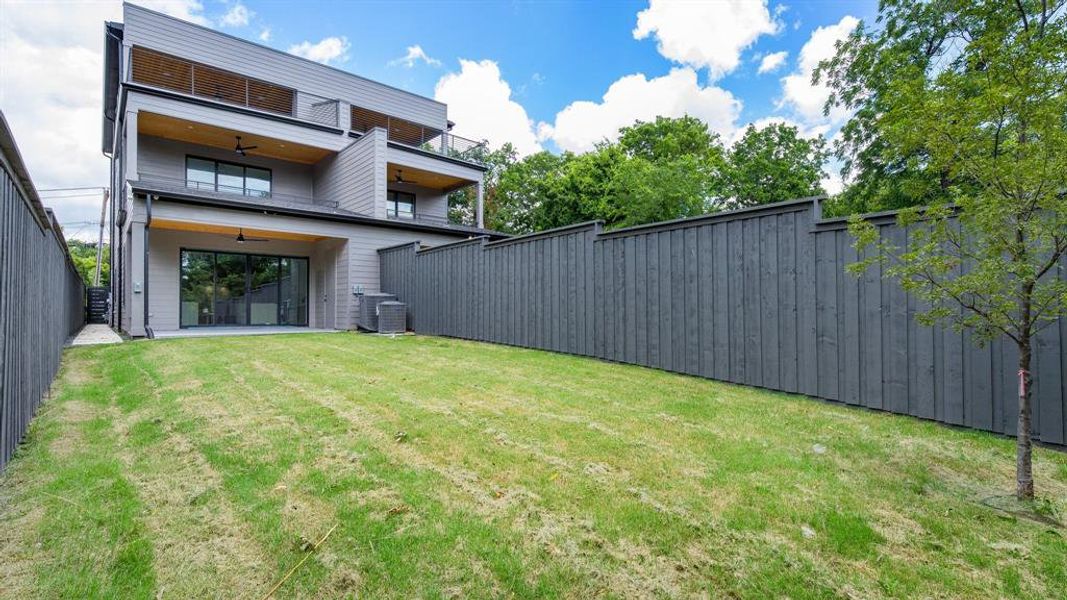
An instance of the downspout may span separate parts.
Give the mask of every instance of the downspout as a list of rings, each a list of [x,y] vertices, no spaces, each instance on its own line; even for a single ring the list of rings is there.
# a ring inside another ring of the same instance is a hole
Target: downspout
[[[154,335],[150,326],[149,313],[149,234],[152,217],[152,203],[153,195],[149,193],[146,197],[146,219],[143,232],[143,269],[144,273],[143,278],[143,316],[145,333],[147,338],[152,339]]]

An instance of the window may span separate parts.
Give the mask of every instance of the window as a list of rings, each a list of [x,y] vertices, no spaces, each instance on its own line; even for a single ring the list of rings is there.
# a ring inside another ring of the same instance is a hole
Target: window
[[[387,198],[387,216],[390,218],[414,219],[415,215],[415,194],[389,190]]]
[[[181,249],[180,257],[180,327],[202,326],[285,325],[307,326],[309,305],[308,258],[191,250]]]
[[[187,174],[186,179],[187,187],[203,190],[240,194],[258,197],[269,197],[271,193],[271,170],[191,156],[186,159]]]

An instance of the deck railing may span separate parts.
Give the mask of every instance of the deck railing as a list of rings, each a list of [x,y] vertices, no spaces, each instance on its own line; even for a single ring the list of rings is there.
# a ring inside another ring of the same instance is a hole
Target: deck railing
[[[241,196],[254,201],[258,199],[272,200],[292,204],[311,204],[333,208],[337,208],[337,201],[296,194],[279,193],[274,191],[267,192],[239,187],[140,173],[138,182],[158,188],[175,192],[186,192],[193,191],[214,197]]]
[[[483,164],[487,145],[486,141],[479,142],[462,137],[441,129],[423,125],[379,112],[352,105],[351,110],[351,130],[360,133],[366,133],[376,128],[386,129],[389,141],[452,158]]]

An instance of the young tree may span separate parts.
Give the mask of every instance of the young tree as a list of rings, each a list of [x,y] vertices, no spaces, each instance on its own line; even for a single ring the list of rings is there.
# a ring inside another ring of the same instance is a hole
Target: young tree
[[[725,195],[737,207],[752,206],[825,193],[820,183],[824,175],[823,168],[828,155],[823,137],[805,138],[800,136],[796,127],[780,123],[773,123],[759,130],[750,124],[744,134],[729,151],[726,160]]]
[[[1018,347],[1019,363],[1016,496],[1023,501],[1034,497],[1031,457],[1031,360],[1034,335],[1067,313],[1067,286],[1061,264],[1067,249],[1067,16],[1064,1],[884,0],[879,14],[885,30],[875,33],[860,31],[842,47],[828,66],[831,86],[861,107],[862,126],[895,156],[923,156],[921,171],[936,174],[945,196],[926,209],[908,208],[900,213],[901,226],[913,226],[907,248],[894,248],[879,240],[874,226],[855,216],[849,225],[859,248],[879,248],[877,256],[850,267],[859,273],[875,259],[887,262],[886,275],[899,279],[905,290],[930,304],[919,320],[925,324],[947,322],[984,342],[1003,334]],[[898,67],[887,71],[875,104],[853,93],[852,83],[844,80],[858,60],[877,65],[885,56]],[[922,60],[903,60],[916,49],[921,50]]]

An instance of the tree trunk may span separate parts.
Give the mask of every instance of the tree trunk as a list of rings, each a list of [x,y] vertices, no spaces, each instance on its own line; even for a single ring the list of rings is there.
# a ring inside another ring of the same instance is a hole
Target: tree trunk
[[[1017,484],[1016,495],[1019,500],[1032,500],[1034,496],[1034,485],[1032,473],[1031,407],[1030,399],[1031,393],[1031,377],[1030,373],[1031,353],[1031,343],[1029,335],[1021,336],[1018,343],[1019,357],[1019,405],[1018,416],[1016,469]]]

